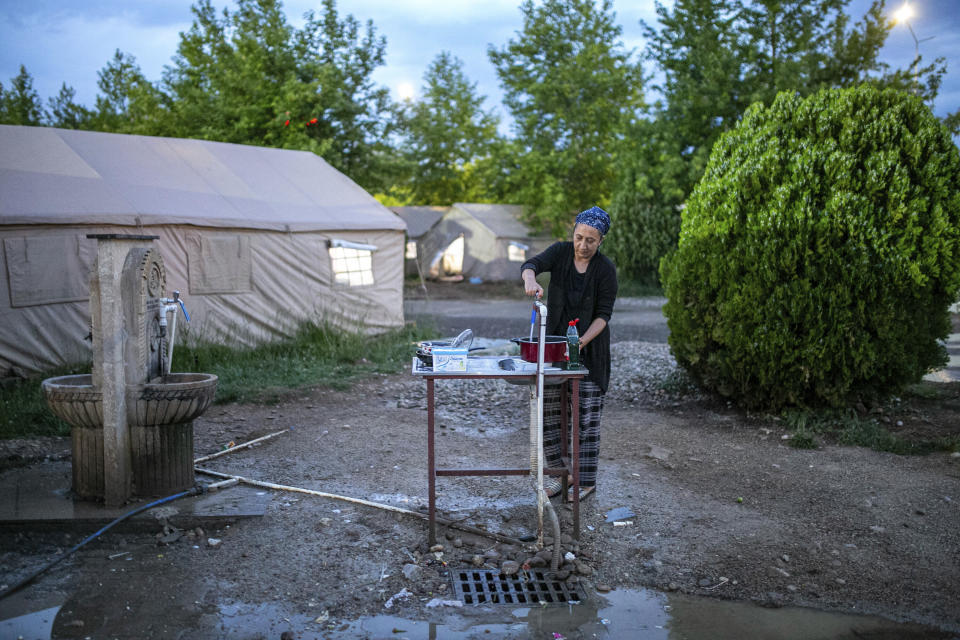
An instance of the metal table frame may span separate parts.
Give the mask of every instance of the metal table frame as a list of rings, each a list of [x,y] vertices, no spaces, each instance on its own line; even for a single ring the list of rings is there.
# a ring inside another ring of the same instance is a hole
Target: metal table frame
[[[413,358],[412,372],[424,378],[427,386],[427,434],[429,545],[436,545],[436,479],[440,476],[520,476],[530,474],[531,468],[485,469],[472,469],[436,468],[435,453],[435,384],[437,380],[487,379],[536,378],[536,374],[506,371],[494,373],[446,372],[436,372],[421,366],[417,358]],[[567,475],[573,476],[573,538],[579,540],[580,529],[579,444],[579,401],[568,402],[567,380],[571,381],[570,395],[575,399],[579,399],[579,383],[589,372],[583,367],[577,370],[560,370],[544,371],[545,378],[555,383],[559,378],[561,414],[561,455],[565,465],[561,468],[543,468],[544,475],[562,476],[562,495],[566,495],[568,487]],[[571,452],[567,457],[568,404],[570,408],[571,438]]]

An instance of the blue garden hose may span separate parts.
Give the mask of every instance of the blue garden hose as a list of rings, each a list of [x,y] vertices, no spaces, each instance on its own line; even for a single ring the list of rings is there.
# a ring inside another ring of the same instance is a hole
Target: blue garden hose
[[[187,322],[191,321],[190,320],[190,317],[186,310],[182,300],[177,299],[177,301],[184,315]]]
[[[11,587],[0,593],[0,600],[19,590],[88,543],[95,539],[117,524],[130,517],[152,508],[186,496],[202,494],[206,489],[201,485],[197,485],[185,491],[162,498],[137,508],[117,518],[83,540],[67,551],[62,553],[51,562]]]

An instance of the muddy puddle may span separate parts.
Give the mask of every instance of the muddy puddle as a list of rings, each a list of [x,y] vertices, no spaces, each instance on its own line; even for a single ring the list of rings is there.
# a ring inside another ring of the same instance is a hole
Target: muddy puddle
[[[557,606],[513,607],[457,607],[446,604],[435,608],[429,621],[410,620],[388,614],[348,621],[331,619],[322,609],[311,615],[292,614],[279,604],[224,603],[200,616],[198,628],[184,629],[176,636],[184,638],[275,639],[288,630],[298,639],[370,640],[384,638],[416,640],[477,640],[481,639],[540,640],[619,638],[659,640],[765,640],[839,640],[846,639],[895,640],[949,639],[957,636],[919,625],[896,623],[879,618],[795,608],[767,609],[748,603],[662,593],[649,590],[620,590],[592,596],[582,603]],[[48,606],[0,621],[0,637],[32,640],[98,636],[98,630],[90,627],[80,630],[66,626],[56,617],[62,606]],[[72,616],[84,615],[73,606]],[[136,628],[125,631],[137,637]]]

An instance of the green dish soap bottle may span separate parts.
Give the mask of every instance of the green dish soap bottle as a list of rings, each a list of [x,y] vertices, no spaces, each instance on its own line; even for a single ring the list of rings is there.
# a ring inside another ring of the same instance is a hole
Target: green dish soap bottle
[[[579,335],[576,325],[580,319],[578,318],[568,322],[568,327],[566,335],[567,343],[567,369],[572,370],[579,369],[580,363],[580,354]]]

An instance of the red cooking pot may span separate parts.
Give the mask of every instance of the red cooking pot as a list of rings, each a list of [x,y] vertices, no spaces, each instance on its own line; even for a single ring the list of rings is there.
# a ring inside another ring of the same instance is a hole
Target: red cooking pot
[[[544,362],[564,362],[567,358],[567,341],[565,336],[546,335],[545,339],[544,354]],[[538,356],[539,338],[514,338],[510,340],[519,345],[521,358],[525,361],[530,362],[537,362]]]

